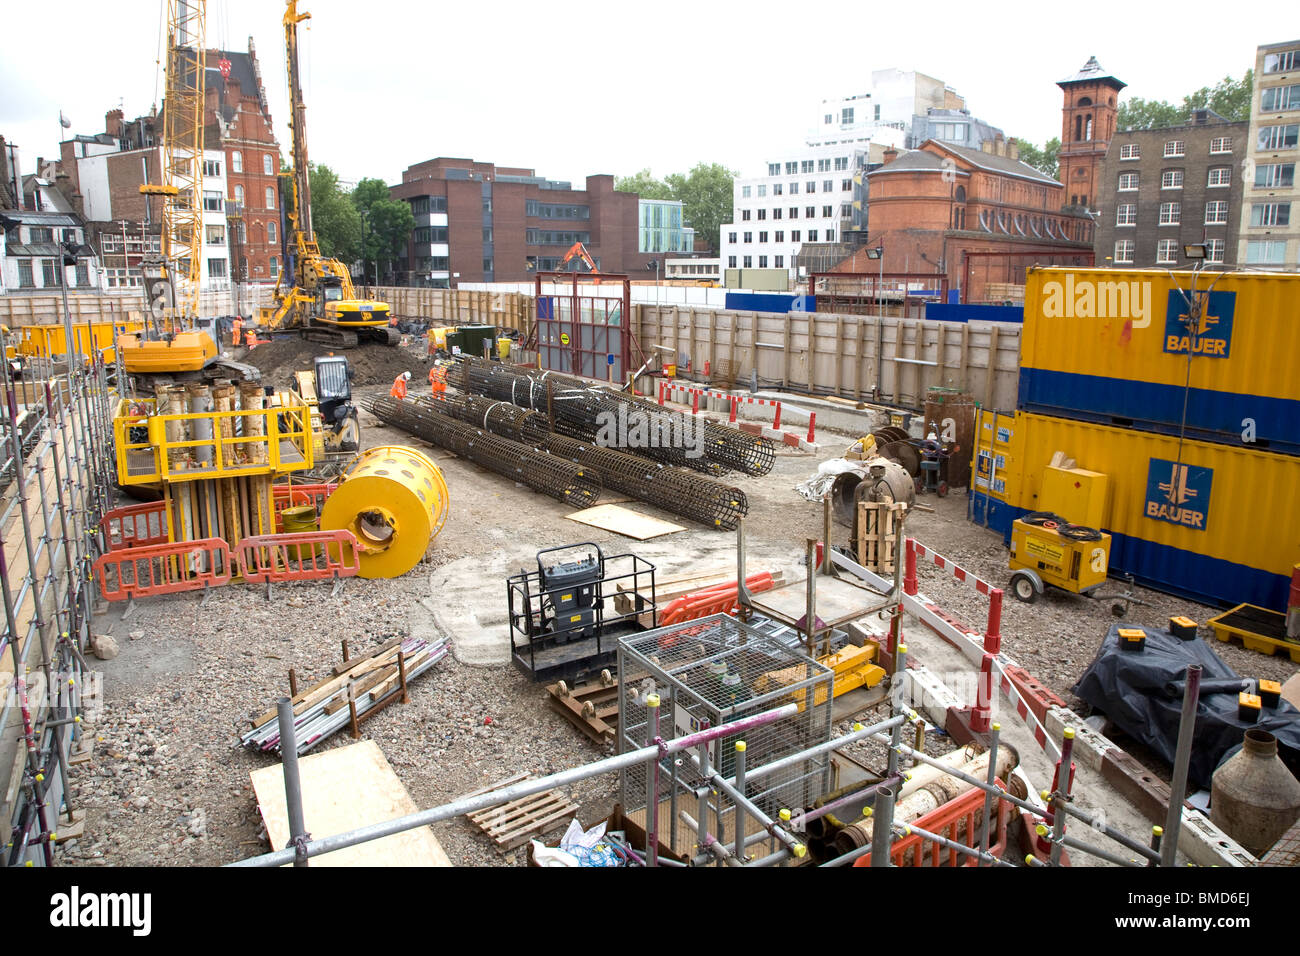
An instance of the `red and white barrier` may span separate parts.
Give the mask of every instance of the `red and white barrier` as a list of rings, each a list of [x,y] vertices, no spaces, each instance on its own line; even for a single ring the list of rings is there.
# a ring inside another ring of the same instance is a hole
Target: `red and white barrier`
[[[816,412],[808,412],[809,422],[806,434],[782,431],[783,403],[779,400],[732,394],[688,385],[661,378],[658,382],[657,400],[661,407],[669,400],[691,405],[691,415],[698,414],[701,401],[715,400],[728,403],[728,424],[737,424],[738,406],[742,403],[773,408],[773,422],[771,426],[761,426],[761,433],[765,436],[803,450],[818,451],[815,439]],[[805,414],[801,410],[791,409],[800,414]]]

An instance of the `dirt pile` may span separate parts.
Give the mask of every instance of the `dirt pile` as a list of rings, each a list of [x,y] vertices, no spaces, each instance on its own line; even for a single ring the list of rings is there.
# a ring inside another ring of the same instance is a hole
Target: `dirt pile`
[[[395,347],[371,343],[362,343],[351,349],[332,351],[346,355],[354,371],[353,387],[391,383],[402,371],[410,371],[413,380],[422,382],[427,378],[428,360],[424,357],[425,342],[415,338],[410,346]],[[270,344],[258,345],[240,359],[262,370],[264,383],[278,388],[292,385],[294,372],[311,369],[313,357],[331,353],[327,346],[309,342],[296,335],[277,336]]]

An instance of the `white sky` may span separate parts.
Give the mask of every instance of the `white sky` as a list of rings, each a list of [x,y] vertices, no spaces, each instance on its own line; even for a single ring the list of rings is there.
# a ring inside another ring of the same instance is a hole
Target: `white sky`
[[[1014,136],[1040,143],[1060,133],[1061,80],[1095,54],[1104,68],[1129,84],[1124,95],[1171,100],[1253,66],[1256,45],[1300,37],[1300,15],[1286,3],[1184,1],[1174,4],[1059,5],[1042,0],[985,3],[943,0],[878,4],[825,0],[805,5],[764,0],[572,0],[445,3],[422,0],[299,0],[314,17],[300,27],[311,160],[331,166],[347,181],[374,176],[395,184],[406,166],[444,154],[536,169],[539,175],[581,183],[589,173],[626,175],[648,166],[657,177],[716,160],[747,175],[762,171],[767,155],[801,145],[822,98],[869,91],[871,70],[894,67],[937,75],[964,96],[972,113]],[[30,2],[9,11],[0,51],[0,133],[19,146],[23,172],[34,172],[36,157],[57,155],[59,109],[73,122],[69,133],[100,133],[105,111],[121,105],[129,119],[146,112],[163,89],[157,63],[161,0],[61,0],[56,14]],[[243,51],[253,35],[281,145],[288,159],[287,96],[279,0],[208,0],[207,46]]]

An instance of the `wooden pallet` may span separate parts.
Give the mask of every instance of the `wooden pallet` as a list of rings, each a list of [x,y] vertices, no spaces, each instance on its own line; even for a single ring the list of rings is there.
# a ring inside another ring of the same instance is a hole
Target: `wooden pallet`
[[[617,734],[619,681],[614,677],[605,678],[609,671],[602,671],[601,680],[570,688],[563,681],[547,686],[548,700],[552,708],[598,745],[613,742]]]
[[[869,570],[885,575],[894,574],[896,557],[895,552],[897,525],[905,516],[907,505],[902,503],[859,501],[858,506],[856,540],[854,544],[857,562]]]
[[[471,821],[493,839],[499,851],[504,852],[520,846],[578,812],[579,807],[558,790],[549,790],[507,802],[498,806],[465,814]]]

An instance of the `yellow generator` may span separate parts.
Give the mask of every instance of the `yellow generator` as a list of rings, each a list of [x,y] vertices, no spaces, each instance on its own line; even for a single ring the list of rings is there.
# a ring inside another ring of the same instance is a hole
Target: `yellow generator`
[[[1111,541],[1109,534],[1081,525],[1074,525],[1049,512],[1035,512],[1013,521],[1010,547],[1011,591],[1022,602],[1033,603],[1048,585],[1078,594],[1088,594],[1106,582]]]

